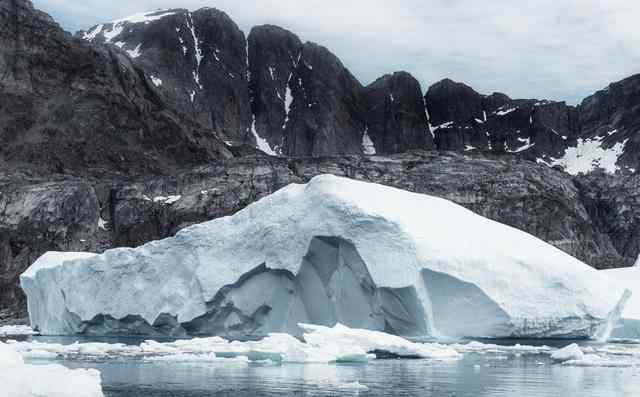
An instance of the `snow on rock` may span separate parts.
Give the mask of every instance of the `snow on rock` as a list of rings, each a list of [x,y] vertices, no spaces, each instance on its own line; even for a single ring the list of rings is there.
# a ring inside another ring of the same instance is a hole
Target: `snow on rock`
[[[493,113],[496,114],[498,116],[504,116],[517,110],[519,108],[515,107],[513,108],[507,108],[503,109],[503,108]]]
[[[337,324],[333,327],[328,327],[306,324],[298,324],[304,331],[304,340],[309,344],[318,348],[330,350],[332,346],[345,346],[358,347],[366,352],[370,352],[381,351],[403,357],[414,357],[438,359],[457,359],[460,355],[454,349],[438,344],[423,344],[411,342],[401,337],[376,331],[357,329],[352,329],[341,324]]]
[[[584,358],[584,354],[580,348],[577,344],[573,343],[559,350],[553,352],[551,355],[552,360],[560,362],[571,360],[581,360]]]
[[[280,331],[300,336],[299,322],[330,326],[340,323],[352,328],[386,331],[400,335],[415,335],[489,337],[603,337],[618,318],[629,292],[605,275],[556,248],[524,232],[487,219],[447,200],[379,185],[322,174],[305,185],[292,184],[230,216],[188,227],[173,237],[134,248],[116,248],[99,255],[69,261],[62,258],[43,267],[41,258],[21,276],[21,285],[27,294],[31,325],[44,334],[111,334],[119,332],[160,333],[171,335],[204,335],[257,336]]]
[[[103,397],[101,386],[101,379],[99,371],[92,369],[78,369],[72,370],[60,365],[29,365],[24,363],[22,356],[8,345],[0,342],[0,392],[3,397]]]
[[[162,81],[159,77],[152,75],[150,77],[154,85],[157,87],[161,86],[163,82]]]
[[[549,164],[552,166],[559,166],[564,167],[565,171],[573,175],[577,175],[581,173],[588,173],[598,168],[602,168],[605,172],[613,174],[620,169],[617,163],[618,159],[623,153],[628,140],[615,143],[611,148],[604,148],[602,144],[604,137],[595,137],[586,139],[578,138],[576,147],[570,147],[565,150],[563,157],[554,160]]]
[[[256,119],[254,114],[251,127],[251,131],[256,141],[256,147],[263,152],[269,155],[274,156],[278,156],[278,153],[272,149],[267,140],[259,135],[256,128]]]
[[[362,140],[362,146],[363,154],[368,155],[374,155],[376,154],[376,150],[374,144],[370,138],[369,134],[368,133],[368,127],[365,127],[365,129]]]

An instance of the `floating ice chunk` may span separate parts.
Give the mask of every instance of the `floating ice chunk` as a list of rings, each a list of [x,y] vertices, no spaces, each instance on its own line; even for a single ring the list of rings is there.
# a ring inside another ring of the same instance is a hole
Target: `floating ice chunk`
[[[9,325],[5,326],[0,326],[0,336],[15,336],[32,335],[36,335],[39,333],[35,331],[29,326],[23,325]]]
[[[584,358],[584,354],[580,348],[577,344],[573,343],[559,350],[555,351],[551,354],[551,358],[555,361],[562,362],[570,360],[581,360]]]
[[[545,345],[540,346],[524,345],[519,344],[511,345],[506,345],[488,344],[474,341],[464,344],[452,344],[450,347],[460,353],[479,353],[484,354],[488,353],[501,354],[547,354],[554,350],[550,347]]]
[[[10,346],[0,342],[0,391],[3,397],[103,397],[101,386],[101,380],[99,371],[92,369],[80,369],[72,370],[60,365],[28,365],[24,363],[22,356],[13,350]]]
[[[347,346],[358,347],[367,352],[373,352],[377,351],[394,354],[398,356],[427,358],[436,359],[457,359],[461,355],[453,349],[439,344],[427,344],[415,343],[400,337],[376,331],[349,328],[337,323],[333,328],[315,325],[303,324],[298,325],[304,330],[304,339],[308,344],[320,348],[330,350],[335,346]]]
[[[602,357],[598,355],[594,354],[585,354],[582,358],[578,359],[574,359],[562,362],[562,365],[566,366],[587,367],[630,367],[638,364],[632,360],[625,358],[612,359],[607,357]]]

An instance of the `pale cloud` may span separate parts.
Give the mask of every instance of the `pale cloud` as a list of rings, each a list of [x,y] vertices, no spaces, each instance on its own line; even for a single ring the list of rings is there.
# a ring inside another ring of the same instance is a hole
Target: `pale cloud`
[[[277,24],[295,32],[304,40],[315,41],[331,49],[365,85],[385,73],[406,69],[420,80],[424,88],[445,77],[468,83],[482,93],[501,91],[514,97],[547,98],[567,101],[573,103],[614,81],[636,73],[640,64],[640,29],[636,27],[640,9],[640,3],[626,0],[537,0],[533,1],[491,0],[398,0],[393,2],[376,0],[188,0],[184,1],[166,0],[120,1],[86,0],[79,2],[64,0],[34,0],[35,5],[57,18],[66,29],[74,30],[142,11],[174,7],[194,9],[205,6],[216,7],[228,13],[246,33],[254,25],[268,23]]]

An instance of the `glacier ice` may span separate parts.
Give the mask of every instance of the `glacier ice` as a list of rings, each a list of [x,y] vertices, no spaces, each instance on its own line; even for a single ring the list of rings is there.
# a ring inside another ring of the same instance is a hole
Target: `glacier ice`
[[[618,284],[620,288],[626,288],[633,293],[625,307],[618,322],[614,326],[610,336],[615,339],[640,339],[640,267],[634,265],[633,267],[604,270],[603,272],[615,280]]]
[[[72,370],[58,364],[46,365],[33,365],[25,364],[22,356],[9,345],[0,341],[0,394],[4,397],[103,397],[100,373],[94,369],[76,369]]]
[[[47,253],[21,276],[21,284],[27,295],[31,325],[44,334],[143,335],[257,337],[278,331],[301,337],[299,322],[331,327],[338,323],[353,328],[369,329],[406,336],[469,337],[551,337],[584,338],[603,336],[617,319],[629,292],[610,278],[565,253],[524,232],[487,219],[447,200],[379,185],[322,174],[303,185],[294,183],[230,216],[185,228],[174,237],[133,248],[117,248],[100,255]]]

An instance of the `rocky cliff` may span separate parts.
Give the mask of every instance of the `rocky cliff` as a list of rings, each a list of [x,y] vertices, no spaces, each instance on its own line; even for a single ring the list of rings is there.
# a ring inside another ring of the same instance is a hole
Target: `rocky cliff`
[[[46,171],[78,173],[110,171],[117,172],[165,172],[180,164],[195,164],[231,156],[230,152],[211,130],[207,130],[168,106],[162,101],[151,80],[123,51],[113,47],[95,46],[67,34],[47,15],[34,9],[29,1],[21,0],[3,0],[0,4],[0,139],[0,163],[7,169],[28,165]]]

